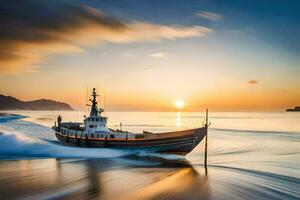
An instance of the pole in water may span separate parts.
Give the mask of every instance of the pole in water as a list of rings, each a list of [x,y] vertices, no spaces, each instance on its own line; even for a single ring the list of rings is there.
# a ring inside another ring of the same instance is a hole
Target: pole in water
[[[207,174],[207,147],[208,133],[208,109],[206,109],[206,122],[205,126],[206,130],[205,143],[205,149],[204,162],[205,170],[205,174]]]

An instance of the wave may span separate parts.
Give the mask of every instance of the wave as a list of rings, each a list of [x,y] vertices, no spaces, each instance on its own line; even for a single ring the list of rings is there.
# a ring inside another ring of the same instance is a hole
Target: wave
[[[273,178],[279,179],[282,181],[286,181],[291,182],[297,184],[299,184],[300,183],[300,179],[295,177],[287,176],[273,173],[269,172],[267,172],[251,169],[240,168],[228,166],[214,165],[208,165],[208,167],[219,168],[234,171],[238,171],[244,174],[246,173],[249,174],[256,176],[262,176],[266,178],[268,177]]]
[[[151,158],[151,157],[154,158],[159,158],[167,160],[176,160],[176,161],[185,159],[185,157],[181,155],[170,154],[158,153],[146,151],[141,151],[143,152],[140,152],[136,155],[139,157],[148,158],[146,157]]]
[[[22,119],[27,117],[25,116],[13,114],[0,113],[0,123],[5,123],[15,120],[17,120]]]
[[[236,129],[230,129],[214,128],[209,128],[212,130],[221,131],[236,132],[252,133],[263,133],[278,134],[300,134],[300,132],[292,131],[266,131],[256,130],[252,130]]]
[[[100,149],[92,148],[88,148],[70,147],[52,143],[50,143],[45,140],[29,137],[26,135],[19,133],[5,133],[1,132],[0,135],[0,158],[5,159],[33,158],[112,158],[121,157],[134,154],[138,152],[134,151],[117,150],[105,148]]]

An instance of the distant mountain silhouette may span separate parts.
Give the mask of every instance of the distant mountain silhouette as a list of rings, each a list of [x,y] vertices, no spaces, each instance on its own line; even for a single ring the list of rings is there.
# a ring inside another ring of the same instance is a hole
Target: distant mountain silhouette
[[[9,96],[5,96],[0,94],[0,110],[73,110],[73,108],[69,105],[65,103],[61,102],[59,102],[47,99],[40,99],[32,101],[22,101],[16,98]]]

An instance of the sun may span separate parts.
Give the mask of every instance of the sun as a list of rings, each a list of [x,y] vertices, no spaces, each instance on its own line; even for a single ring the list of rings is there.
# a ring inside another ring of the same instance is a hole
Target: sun
[[[174,102],[174,106],[175,105],[177,109],[181,109],[185,106],[185,102],[182,100],[177,100]]]

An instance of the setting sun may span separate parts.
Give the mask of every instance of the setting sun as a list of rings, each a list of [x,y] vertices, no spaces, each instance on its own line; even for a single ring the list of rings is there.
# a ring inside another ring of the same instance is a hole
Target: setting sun
[[[185,102],[182,100],[176,100],[174,104],[175,104],[176,108],[180,109],[184,107],[185,106]]]

